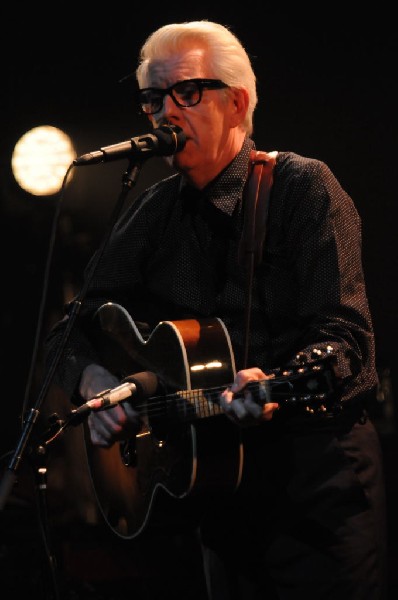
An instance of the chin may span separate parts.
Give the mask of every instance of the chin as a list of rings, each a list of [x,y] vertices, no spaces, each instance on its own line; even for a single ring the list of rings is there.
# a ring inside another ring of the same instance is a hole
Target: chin
[[[182,170],[186,169],[189,165],[189,164],[186,159],[186,157],[182,155],[184,153],[177,153],[172,156],[168,157],[168,158],[170,162],[169,164],[178,170]]]

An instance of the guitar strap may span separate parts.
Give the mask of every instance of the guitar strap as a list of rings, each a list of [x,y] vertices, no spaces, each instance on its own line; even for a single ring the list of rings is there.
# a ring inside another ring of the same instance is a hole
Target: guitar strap
[[[254,267],[261,263],[266,230],[266,226],[270,194],[273,182],[273,170],[276,162],[277,152],[268,153],[263,151],[251,150],[249,161],[249,175],[243,192],[244,220],[243,229],[238,252],[238,263],[244,269],[246,281],[245,294],[245,335],[243,368],[247,368],[250,331],[250,320],[252,297],[252,290]]]

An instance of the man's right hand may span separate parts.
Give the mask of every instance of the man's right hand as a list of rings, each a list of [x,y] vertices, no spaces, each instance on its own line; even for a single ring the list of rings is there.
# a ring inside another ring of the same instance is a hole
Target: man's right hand
[[[109,447],[116,441],[126,439],[137,433],[141,427],[141,423],[139,413],[127,402],[116,405],[109,409],[96,412],[91,412],[88,417],[88,424],[90,432],[90,437],[93,444],[104,447]],[[101,365],[91,364],[84,369],[79,386],[79,393],[86,401],[91,399],[105,390],[115,388],[121,383],[116,377]]]

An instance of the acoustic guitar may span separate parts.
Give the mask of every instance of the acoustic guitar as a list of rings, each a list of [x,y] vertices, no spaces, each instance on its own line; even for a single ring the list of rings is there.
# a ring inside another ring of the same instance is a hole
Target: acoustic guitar
[[[219,404],[219,394],[235,378],[235,363],[230,337],[223,321],[215,318],[160,322],[146,339],[127,311],[120,304],[108,303],[101,306],[94,319],[104,353],[103,359],[107,367],[121,379],[139,371],[149,371],[157,374],[167,392],[157,396],[129,400],[139,412],[143,424],[138,434],[125,442],[116,442],[111,448],[101,448],[91,443],[87,424],[83,423],[89,470],[96,498],[105,521],[118,536],[129,539],[137,537],[149,525],[156,527],[183,525],[212,499],[234,493],[240,485],[244,464],[244,451],[240,430],[223,412]],[[329,348],[323,352],[319,351],[310,363],[273,371],[269,380],[250,382],[247,386],[256,402],[262,405],[266,402],[278,402],[281,409],[298,408],[312,413],[325,410],[334,401],[335,379],[333,354]]]

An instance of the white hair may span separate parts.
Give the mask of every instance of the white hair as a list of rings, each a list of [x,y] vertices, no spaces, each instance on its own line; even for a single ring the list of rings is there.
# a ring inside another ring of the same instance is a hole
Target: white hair
[[[246,89],[249,95],[249,103],[247,113],[241,127],[250,135],[253,130],[253,115],[257,102],[256,79],[249,56],[240,41],[226,26],[206,20],[169,24],[161,27],[155,31],[147,38],[140,51],[139,62],[136,72],[137,81],[140,87],[148,86],[149,67],[152,61],[163,59],[193,43],[209,51],[210,61],[209,65],[214,77],[220,79],[230,87]]]

